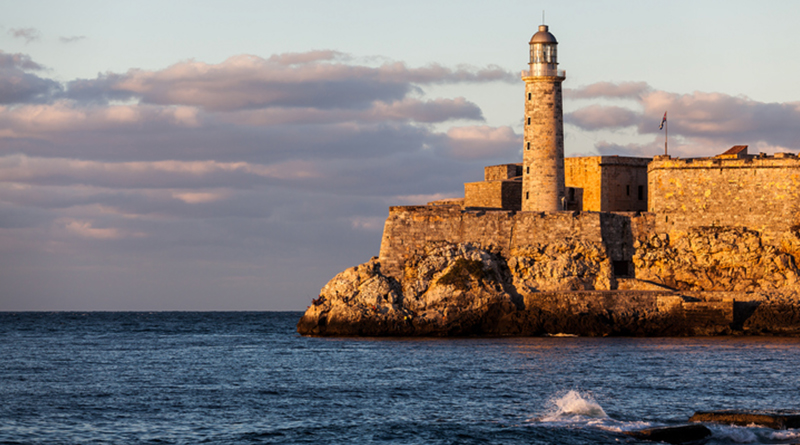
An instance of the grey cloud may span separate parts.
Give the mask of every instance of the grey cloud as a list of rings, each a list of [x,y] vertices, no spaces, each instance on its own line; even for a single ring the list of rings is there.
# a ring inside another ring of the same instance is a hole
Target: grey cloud
[[[54,95],[61,91],[61,86],[58,82],[40,77],[26,71],[38,71],[44,68],[25,54],[12,54],[0,52],[0,104],[8,104],[32,102],[47,102]]]
[[[600,155],[616,155],[642,157],[651,157],[659,154],[663,154],[663,145],[659,145],[655,143],[643,144],[629,144],[623,145],[611,143],[604,141],[602,141],[595,144],[595,147]]]
[[[564,116],[564,121],[586,130],[609,129],[621,128],[635,125],[640,123],[642,117],[640,113],[635,112],[627,108],[612,106],[591,105],[579,109]]]
[[[623,82],[619,83],[607,82],[599,82],[575,89],[567,89],[565,92],[565,97],[573,99],[610,98],[629,99],[637,99],[653,89],[645,82]]]
[[[16,38],[24,39],[26,44],[36,41],[41,40],[41,33],[35,28],[30,27],[28,28],[11,28],[8,33],[13,37]]]
[[[59,41],[62,43],[73,43],[82,40],[86,39],[86,36],[80,35],[82,36],[75,36],[63,37],[65,36],[59,37]]]
[[[694,92],[689,94],[676,94],[652,89],[645,84],[635,82],[620,84],[604,82],[581,88],[573,97],[590,98],[622,97],[636,100],[639,110],[594,104],[575,110],[565,116],[565,121],[586,130],[614,130],[634,125],[639,134],[660,136],[659,126],[663,113],[667,110],[670,135],[685,138],[685,151],[691,155],[718,153],[722,149],[735,144],[770,147],[774,150],[800,150],[800,134],[796,130],[800,125],[800,103],[795,102],[779,103],[762,103],[746,97],[717,93]],[[600,152],[612,148],[621,152],[642,150],[649,151],[647,144],[639,148],[635,147],[601,146],[596,147]]]
[[[28,71],[29,70],[41,70],[45,68],[32,60],[29,55],[18,53],[13,54],[0,51],[0,69],[13,69],[15,68]]]

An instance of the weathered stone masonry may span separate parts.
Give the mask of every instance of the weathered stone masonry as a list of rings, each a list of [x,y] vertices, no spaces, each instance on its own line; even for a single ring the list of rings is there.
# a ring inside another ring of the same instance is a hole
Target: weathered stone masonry
[[[692,227],[707,226],[739,226],[758,231],[769,237],[790,231],[798,222],[800,206],[800,159],[791,154],[778,154],[774,156],[764,156],[735,159],[712,158],[692,159],[672,159],[668,157],[656,157],[649,165],[648,171],[650,212],[656,213],[656,231],[679,237]]]

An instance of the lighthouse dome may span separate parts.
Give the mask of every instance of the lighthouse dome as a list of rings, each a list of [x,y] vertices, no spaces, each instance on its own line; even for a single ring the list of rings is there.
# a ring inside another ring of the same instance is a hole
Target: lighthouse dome
[[[558,43],[554,35],[549,32],[547,25],[540,25],[537,32],[533,35],[530,41],[530,44],[538,43],[551,44],[556,44]]]

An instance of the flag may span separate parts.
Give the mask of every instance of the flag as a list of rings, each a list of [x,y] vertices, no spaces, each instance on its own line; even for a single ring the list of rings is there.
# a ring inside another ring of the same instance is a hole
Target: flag
[[[663,129],[665,122],[666,124],[667,118],[667,113],[665,110],[665,112],[660,125],[659,128],[659,130]]]

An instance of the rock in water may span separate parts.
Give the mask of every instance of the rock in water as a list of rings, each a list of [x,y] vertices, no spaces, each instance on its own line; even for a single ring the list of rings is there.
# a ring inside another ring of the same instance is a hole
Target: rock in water
[[[683,425],[671,427],[654,428],[637,431],[626,432],[626,434],[640,439],[673,444],[680,444],[699,443],[712,434],[708,428],[702,425]]]
[[[753,424],[775,429],[779,429],[796,428],[800,427],[800,412],[796,411],[782,410],[776,410],[772,411],[764,410],[722,410],[718,411],[701,411],[697,412],[690,418],[690,422],[711,422],[744,426]]]

